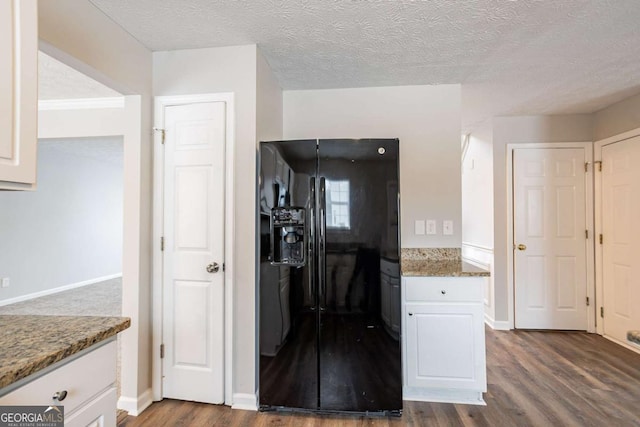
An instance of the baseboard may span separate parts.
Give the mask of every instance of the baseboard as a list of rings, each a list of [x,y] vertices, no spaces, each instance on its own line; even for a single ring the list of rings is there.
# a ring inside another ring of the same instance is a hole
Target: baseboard
[[[258,407],[257,402],[257,394],[239,393],[233,393],[233,400],[232,409],[236,409],[257,411]]]
[[[486,324],[491,328],[494,330],[511,330],[510,326],[508,321],[497,321],[489,316],[486,312],[484,318],[485,324]]]
[[[0,306],[3,306],[33,299],[54,294],[65,291],[113,279],[122,277],[122,273],[118,273],[109,275],[75,283],[54,288],[4,300],[0,301]]]
[[[636,353],[640,354],[640,345],[635,344],[628,341],[623,341],[613,337],[606,335],[602,335],[602,336],[610,341],[615,343],[623,347]]]
[[[146,390],[136,398],[131,398],[122,396],[118,399],[117,408],[123,410],[127,411],[129,416],[137,416],[141,413],[152,404],[153,400],[152,398],[153,396],[151,387]]]
[[[461,404],[487,406],[483,398],[483,393],[479,391],[469,390],[430,389],[425,389],[417,387],[413,387],[403,386],[403,400],[428,402]]]

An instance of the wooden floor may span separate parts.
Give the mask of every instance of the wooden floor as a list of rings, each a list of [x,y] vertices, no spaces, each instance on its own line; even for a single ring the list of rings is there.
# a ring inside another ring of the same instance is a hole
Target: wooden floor
[[[487,357],[488,391],[485,395],[487,406],[479,406],[405,402],[403,417],[398,419],[279,414],[234,410],[227,407],[169,400],[155,403],[138,417],[128,417],[118,427],[157,426],[271,426],[529,426],[640,426],[640,355],[592,334],[564,332],[487,331]]]

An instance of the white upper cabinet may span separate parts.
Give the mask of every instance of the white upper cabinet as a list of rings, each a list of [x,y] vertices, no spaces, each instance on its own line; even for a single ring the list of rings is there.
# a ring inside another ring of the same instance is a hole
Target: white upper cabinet
[[[37,63],[38,43],[37,0],[0,0],[0,189],[31,189],[35,187],[36,179],[37,115],[37,88],[38,74]]]

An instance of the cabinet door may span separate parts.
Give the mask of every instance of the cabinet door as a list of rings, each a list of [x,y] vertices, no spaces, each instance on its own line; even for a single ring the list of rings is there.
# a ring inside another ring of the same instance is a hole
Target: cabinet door
[[[484,332],[483,325],[483,308],[481,304],[406,304],[406,316],[407,386],[417,387],[482,390],[486,387]]]
[[[37,108],[37,42],[37,0],[0,0],[0,189],[29,189],[36,182]]]

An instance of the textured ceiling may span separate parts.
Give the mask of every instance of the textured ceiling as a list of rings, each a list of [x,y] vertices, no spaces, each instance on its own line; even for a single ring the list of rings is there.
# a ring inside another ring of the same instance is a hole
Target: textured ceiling
[[[118,97],[122,95],[85,75],[49,56],[42,52],[39,52],[38,59],[38,99],[43,100],[72,99],[114,97]]]
[[[478,123],[490,115],[517,114],[587,113],[592,112],[640,91],[640,5],[638,0],[464,0],[300,0],[89,0],[153,51],[249,44],[257,44],[271,66],[283,90],[419,84],[463,83],[463,111],[467,124]]]

